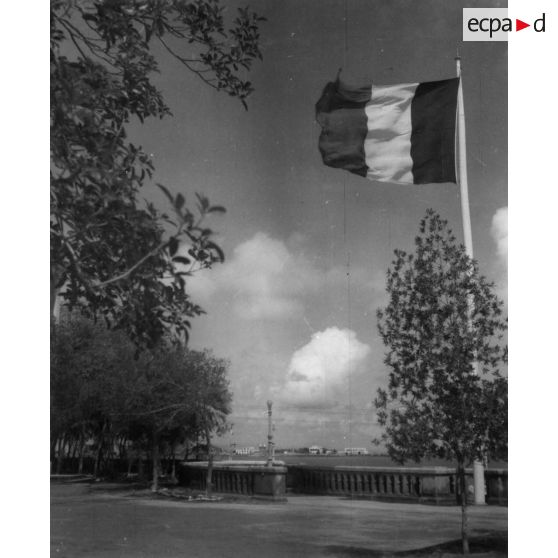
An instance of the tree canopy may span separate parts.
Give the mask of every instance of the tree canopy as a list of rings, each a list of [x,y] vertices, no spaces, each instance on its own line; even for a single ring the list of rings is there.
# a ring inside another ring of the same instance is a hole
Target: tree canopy
[[[430,210],[421,223],[413,255],[396,249],[395,259],[387,275],[388,306],[378,312],[380,334],[387,349],[385,363],[390,370],[387,390],[380,389],[376,402],[380,423],[387,427],[383,438],[392,457],[398,461],[418,460],[424,457],[440,457],[468,462],[483,458],[487,449],[497,457],[505,456],[506,436],[503,419],[506,412],[507,380],[502,373],[502,365],[507,362],[507,346],[502,343],[507,324],[503,316],[503,305],[494,292],[493,286],[479,272],[477,263],[471,260],[438,214]]]
[[[171,349],[144,351],[137,360],[133,358],[135,347],[123,332],[108,330],[103,326],[82,318],[70,317],[55,325],[51,338],[51,438],[53,454],[58,442],[58,458],[74,444],[81,444],[81,453],[86,439],[93,440],[97,451],[97,470],[101,453],[107,458],[113,457],[116,445],[124,448],[124,453],[132,447],[139,448],[140,452],[151,452],[156,472],[159,451],[166,445],[173,446],[189,442],[193,443],[224,431],[232,399],[227,378],[228,362],[212,355],[211,351],[194,351],[178,346]]]
[[[420,224],[420,234],[416,237],[414,254],[396,249],[394,260],[387,274],[388,305],[378,312],[379,333],[387,349],[385,360],[389,373],[387,389],[379,389],[375,404],[380,425],[385,428],[381,438],[393,460],[403,463],[410,460],[419,461],[425,458],[439,457],[456,463],[464,517],[466,505],[465,467],[476,460],[482,461],[488,456],[495,459],[507,459],[507,379],[501,370],[507,361],[507,347],[503,340],[508,324],[503,315],[503,304],[496,295],[492,284],[480,274],[477,263],[467,255],[464,247],[457,242],[448,225],[435,211],[429,210]],[[467,545],[466,527],[464,527],[464,550]]]
[[[59,295],[69,307],[79,307],[89,316],[102,316],[111,327],[122,328],[139,347],[154,347],[164,336],[184,340],[190,326],[189,319],[203,311],[185,292],[185,278],[193,271],[223,260],[223,252],[212,239],[212,231],[202,223],[208,214],[223,212],[224,208],[212,205],[199,193],[192,208],[188,208],[183,193],[175,195],[160,185],[171,205],[170,215],[139,199],[140,188],[153,177],[154,166],[147,152],[127,140],[126,128],[132,119],[164,118],[171,112],[150,77],[160,68],[151,50],[155,41],[208,86],[238,98],[244,105],[254,86],[243,76],[260,57],[258,24],[263,20],[249,9],[241,9],[227,30],[223,9],[217,0],[108,0],[90,1],[52,0],[51,11],[51,305]]]

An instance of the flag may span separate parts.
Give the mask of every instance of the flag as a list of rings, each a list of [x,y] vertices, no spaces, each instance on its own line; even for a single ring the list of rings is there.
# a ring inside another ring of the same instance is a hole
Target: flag
[[[456,182],[455,155],[455,138],[457,99],[459,78],[431,82],[390,85],[374,85],[352,89],[338,80],[328,83],[316,105],[316,119],[323,129],[318,142],[324,164],[343,169],[375,181],[409,184],[422,184],[440,182]]]

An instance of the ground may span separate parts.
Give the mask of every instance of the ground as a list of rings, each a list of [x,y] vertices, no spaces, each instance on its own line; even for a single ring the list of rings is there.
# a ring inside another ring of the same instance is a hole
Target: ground
[[[305,496],[289,495],[287,503],[258,502],[246,500],[194,501],[181,498],[155,497],[146,490],[98,483],[94,484],[51,484],[51,556],[74,558],[84,557],[105,558],[274,558],[361,557],[365,558],[426,557],[447,558],[460,555],[460,508],[411,504],[388,503],[324,496]],[[507,556],[507,508],[492,506],[470,507],[470,521],[474,558],[501,558]]]

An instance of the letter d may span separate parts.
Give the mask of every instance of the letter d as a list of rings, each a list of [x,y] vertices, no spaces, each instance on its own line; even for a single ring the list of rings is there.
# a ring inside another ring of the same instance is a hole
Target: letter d
[[[545,13],[543,13],[541,18],[535,20],[533,27],[536,32],[545,32]],[[539,21],[540,22],[542,22],[542,27],[540,28],[538,28]]]

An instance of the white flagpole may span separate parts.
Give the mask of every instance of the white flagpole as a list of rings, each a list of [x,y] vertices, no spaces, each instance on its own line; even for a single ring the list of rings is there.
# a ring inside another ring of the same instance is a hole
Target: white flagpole
[[[461,208],[463,225],[464,241],[466,252],[469,257],[473,259],[473,250],[471,226],[468,191],[466,143],[466,138],[464,108],[462,85],[461,66],[461,59],[456,57],[456,63],[457,75],[460,79],[458,90],[458,142],[459,180],[461,199]]]
[[[457,75],[460,79],[458,89],[458,112],[457,116],[458,138],[459,183],[460,188],[461,206],[465,250],[468,256],[473,259],[473,249],[471,223],[468,190],[467,170],[466,139],[464,107],[462,84],[461,60],[458,55],[456,58],[456,67]],[[476,460],[473,464],[474,496],[474,503],[477,505],[485,504],[485,492],[484,469],[483,463]],[[475,362],[475,372],[477,367]]]

